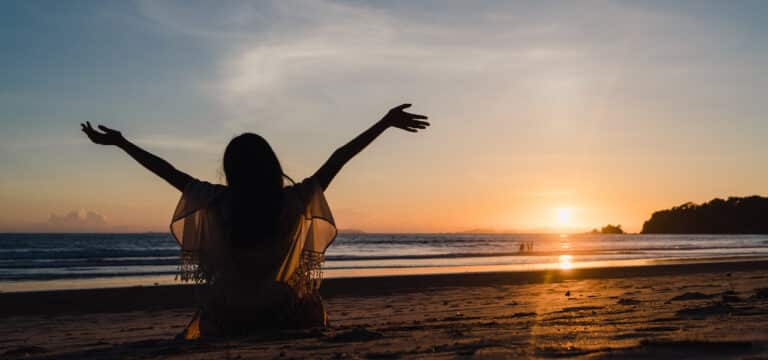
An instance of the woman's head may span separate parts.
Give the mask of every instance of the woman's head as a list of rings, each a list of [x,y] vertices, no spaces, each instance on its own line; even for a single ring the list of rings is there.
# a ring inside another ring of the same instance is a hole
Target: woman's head
[[[283,183],[283,173],[280,163],[268,142],[261,136],[251,133],[244,133],[232,139],[225,150],[223,162],[224,171],[228,185],[240,191],[255,191],[259,192],[270,189],[282,189]]]
[[[262,240],[271,238],[277,233],[279,226],[278,222],[282,207],[283,183],[283,173],[280,163],[271,147],[263,137],[252,133],[243,133],[230,141],[224,153],[223,166],[228,186],[232,192],[232,228],[231,239],[233,247],[242,248],[247,248],[255,246]]]

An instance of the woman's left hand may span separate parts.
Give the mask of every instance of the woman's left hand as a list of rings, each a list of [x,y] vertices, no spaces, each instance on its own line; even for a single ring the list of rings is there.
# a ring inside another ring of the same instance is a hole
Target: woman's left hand
[[[382,119],[387,125],[405,130],[411,132],[417,132],[420,130],[426,129],[430,124],[423,120],[427,119],[427,116],[405,112],[404,110],[412,105],[410,104],[402,104],[388,111],[388,112]]]

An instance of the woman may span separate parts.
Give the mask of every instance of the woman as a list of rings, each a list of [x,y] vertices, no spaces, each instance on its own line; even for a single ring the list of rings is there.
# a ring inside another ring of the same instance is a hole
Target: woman
[[[310,177],[298,184],[285,185],[281,165],[269,144],[257,134],[245,133],[233,138],[225,150],[223,165],[227,185],[216,185],[196,179],[176,169],[169,163],[129,142],[118,131],[99,125],[101,132],[93,128],[89,122],[81,125],[83,132],[96,144],[117,146],[146,168],[183,192],[171,222],[171,232],[181,247],[182,263],[179,274],[182,281],[194,281],[203,285],[199,300],[200,308],[182,335],[188,340],[204,336],[223,336],[244,335],[266,330],[323,326],[328,322],[319,292],[320,270],[324,252],[336,236],[336,228],[323,192],[345,164],[387,129],[393,127],[413,132],[427,128],[426,116],[404,112],[411,104],[404,104],[390,110],[380,121],[339,149]]]

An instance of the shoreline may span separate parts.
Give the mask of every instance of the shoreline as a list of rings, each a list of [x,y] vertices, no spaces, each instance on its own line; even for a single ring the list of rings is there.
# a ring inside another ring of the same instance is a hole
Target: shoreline
[[[327,299],[342,297],[366,297],[419,292],[444,288],[462,288],[555,283],[573,280],[604,279],[623,279],[639,277],[655,277],[688,275],[704,273],[721,273],[768,270],[768,260],[665,264],[596,268],[577,268],[566,270],[544,270],[497,272],[473,272],[442,274],[356,277],[331,278],[324,280],[321,289],[322,296]],[[74,289],[0,293],[0,318],[33,315],[49,315],[95,313],[113,313],[188,308],[195,307],[188,299],[195,299],[195,285],[173,285],[141,286],[87,289]]]

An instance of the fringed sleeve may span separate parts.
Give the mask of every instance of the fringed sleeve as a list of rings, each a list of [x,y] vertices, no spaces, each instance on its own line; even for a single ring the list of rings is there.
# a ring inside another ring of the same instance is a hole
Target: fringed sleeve
[[[206,257],[214,254],[206,254],[217,245],[222,245],[222,233],[215,213],[208,207],[215,199],[223,193],[226,187],[192,179],[185,188],[175,210],[170,227],[171,233],[181,248],[181,263],[179,271],[179,276],[182,281],[194,281],[199,282],[204,281],[207,273],[206,264]]]
[[[322,280],[321,265],[324,260],[324,253],[338,234],[332,214],[324,195],[322,188],[314,178],[310,177],[289,189],[291,195],[297,196],[301,202],[302,214],[291,237],[287,254],[277,273],[276,280],[290,284],[300,295],[313,294],[319,287]]]

